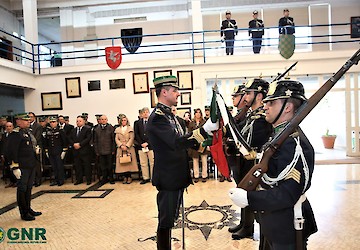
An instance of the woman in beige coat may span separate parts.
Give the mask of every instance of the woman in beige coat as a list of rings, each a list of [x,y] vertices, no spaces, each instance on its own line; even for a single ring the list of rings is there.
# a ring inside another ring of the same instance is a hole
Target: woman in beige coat
[[[129,124],[127,117],[122,113],[119,118],[121,122],[120,126],[115,129],[115,140],[117,147],[116,162],[116,166],[115,173],[119,173],[123,175],[124,179],[123,184],[130,184],[132,181],[131,172],[135,172],[139,171],[136,159],[135,150],[133,145],[134,143],[134,132],[133,128]],[[132,154],[131,155],[131,162],[125,163],[120,163],[120,157],[128,153]]]

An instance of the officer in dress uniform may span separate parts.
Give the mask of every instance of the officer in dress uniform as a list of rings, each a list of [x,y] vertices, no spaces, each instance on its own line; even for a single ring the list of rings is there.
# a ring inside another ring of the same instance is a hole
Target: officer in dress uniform
[[[317,231],[317,227],[311,206],[304,193],[309,189],[314,168],[314,150],[308,139],[298,126],[294,132],[283,142],[268,162],[268,172],[263,175],[262,180],[256,190],[247,192],[239,188],[229,190],[230,197],[237,206],[244,207],[249,207],[257,213],[257,218],[260,225],[260,230],[262,235],[260,245],[265,249],[306,249],[306,243],[309,236]],[[299,81],[282,80],[281,81],[272,83],[268,95],[263,101],[265,104],[266,120],[274,127],[273,137],[280,133],[283,129],[293,117],[297,110],[306,99],[303,86]]]
[[[226,19],[222,21],[221,30],[221,37],[222,41],[225,40],[226,46],[226,54],[229,55],[233,55],[234,49],[234,43],[235,35],[239,34],[238,33],[238,28],[235,20],[233,19],[231,19],[231,13],[228,9],[228,11],[226,11]]]
[[[290,35],[295,33],[295,29],[294,27],[295,25],[294,20],[293,18],[289,16],[289,11],[288,9],[284,9],[283,12],[284,16],[283,17],[279,19],[279,34],[288,34]]]
[[[207,138],[207,134],[218,128],[218,124],[213,124],[210,119],[205,123],[203,128],[196,129],[191,133],[185,135],[177,119],[172,112],[171,106],[176,106],[178,97],[180,96],[178,83],[176,76],[162,76],[154,79],[154,85],[156,89],[156,94],[159,101],[149,118],[146,129],[149,139],[154,151],[154,166],[152,183],[158,190],[157,198],[158,214],[157,243],[157,249],[166,250],[171,249],[171,230],[178,215],[184,189],[189,186],[192,182],[187,152],[187,148],[199,149],[200,145]]]
[[[27,113],[17,115],[19,128],[18,130],[14,130],[10,135],[8,140],[8,152],[9,160],[11,163],[10,168],[15,176],[18,180],[17,185],[17,201],[19,208],[21,219],[27,221],[35,220],[35,216],[41,215],[43,213],[32,210],[31,205],[31,193],[33,184],[35,177],[35,170],[37,158],[36,157],[35,146],[32,140],[32,138],[28,130],[30,126],[30,118]]]
[[[261,148],[267,141],[272,131],[272,126],[265,119],[265,113],[263,107],[262,101],[266,96],[270,84],[262,79],[257,78],[255,79],[250,79],[245,85],[244,90],[244,101],[246,105],[250,107],[245,119],[239,124],[240,132],[249,145],[256,151],[259,152]],[[240,224],[242,225],[241,229],[231,235],[233,239],[252,238],[254,231],[254,212],[249,208],[243,208],[241,211],[241,220]],[[256,164],[255,159],[246,159],[241,156],[239,166],[239,176],[234,176],[235,182],[239,184],[249,170]]]
[[[252,38],[253,46],[253,50],[254,54],[256,54],[260,53],[262,41],[262,37],[264,34],[264,25],[263,20],[259,19],[258,18],[258,11],[256,10],[254,11],[253,12],[253,21],[252,19],[249,23],[249,36],[253,37]]]
[[[50,123],[50,128],[47,129],[45,134],[44,147],[46,155],[48,158],[52,167],[54,174],[54,181],[50,183],[50,186],[56,186],[54,185],[63,186],[65,177],[64,169],[63,160],[67,151],[67,139],[64,131],[58,127],[57,117],[50,117],[49,121]]]

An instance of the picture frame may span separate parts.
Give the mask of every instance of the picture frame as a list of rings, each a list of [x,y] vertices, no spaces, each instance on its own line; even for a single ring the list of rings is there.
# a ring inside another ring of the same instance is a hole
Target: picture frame
[[[149,93],[149,85],[148,76],[148,72],[142,72],[140,73],[133,73],[133,84],[134,94],[147,93]]]
[[[354,16],[356,17],[351,17],[350,31],[351,37],[352,38],[360,38],[360,16]]]
[[[61,110],[63,109],[62,104],[62,97],[61,92],[48,92],[46,93],[41,93],[41,97],[42,109],[43,111],[50,110]]]
[[[89,80],[88,83],[88,91],[94,91],[101,90],[100,80]]]
[[[125,89],[125,79],[110,79],[109,82],[109,87],[110,91],[112,89]]]
[[[181,105],[191,105],[191,92],[182,92],[180,97],[181,101]]]
[[[178,81],[179,85],[179,89],[182,90],[192,90],[193,88],[193,71],[191,70],[187,71],[178,71],[177,74]]]
[[[154,74],[154,78],[160,77],[163,76],[168,76],[172,75],[172,70],[170,69],[168,70],[154,71],[153,74]]]
[[[154,108],[157,104],[158,100],[156,94],[156,88],[150,88],[150,98],[151,108]]]
[[[191,115],[191,107],[177,107],[177,116],[181,117],[182,118],[184,117],[184,113],[188,111],[189,113],[190,111],[190,117]]]
[[[67,98],[74,98],[81,97],[81,90],[80,81],[80,77],[74,77],[70,78],[65,78],[66,88],[66,94]]]

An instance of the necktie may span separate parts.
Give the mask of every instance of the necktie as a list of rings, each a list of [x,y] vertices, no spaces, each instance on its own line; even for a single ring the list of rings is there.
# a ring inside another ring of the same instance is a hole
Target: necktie
[[[147,121],[146,119],[144,122],[144,131],[146,129]]]
[[[79,136],[81,129],[79,126],[77,129],[77,136]]]

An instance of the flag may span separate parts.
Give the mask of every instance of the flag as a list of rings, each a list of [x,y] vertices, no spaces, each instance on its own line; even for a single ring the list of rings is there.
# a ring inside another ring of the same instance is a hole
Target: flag
[[[295,36],[292,34],[280,34],[279,39],[279,43],[278,47],[279,49],[280,55],[286,59],[288,59],[294,54],[295,46]]]

